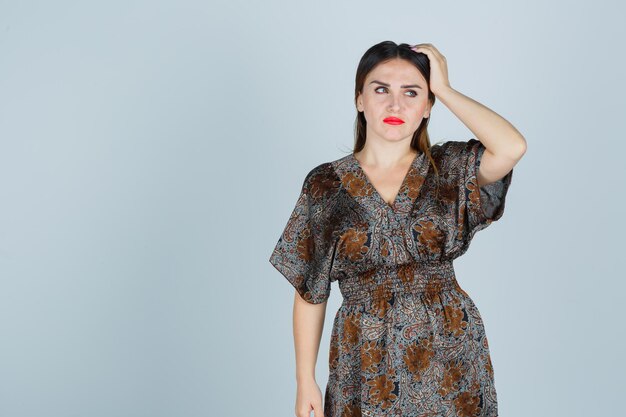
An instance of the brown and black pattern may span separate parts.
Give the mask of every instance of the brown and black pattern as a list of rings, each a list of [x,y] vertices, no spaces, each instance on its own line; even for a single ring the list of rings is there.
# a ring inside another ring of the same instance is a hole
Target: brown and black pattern
[[[473,236],[503,215],[505,199],[512,177],[512,169],[503,179],[478,188],[476,174],[485,147],[473,138],[469,142],[454,141],[432,146],[431,151],[440,173],[438,178],[424,154],[417,154],[392,205],[385,202],[370,182],[353,154],[317,166],[307,174],[294,209],[269,260],[307,302],[318,304],[328,300],[332,282],[337,281],[343,300],[333,322],[329,360],[329,381],[325,389],[325,417],[377,416],[497,416],[497,398],[489,346],[481,316],[473,301],[457,282],[452,262],[467,251]]]

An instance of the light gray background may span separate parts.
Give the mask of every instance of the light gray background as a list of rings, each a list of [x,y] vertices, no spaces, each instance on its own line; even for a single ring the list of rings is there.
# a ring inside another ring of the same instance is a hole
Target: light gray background
[[[451,86],[501,114],[521,131],[528,143],[528,152],[515,169],[503,219],[477,234],[468,253],[454,263],[459,281],[479,307],[488,333],[501,416],[615,416],[622,407],[624,364],[623,296],[625,153],[623,120],[625,107],[624,10],[618,1],[428,2],[159,1],[0,2],[0,416],[292,416],[296,392],[292,329],[293,288],[267,261],[294,205],[305,175],[316,165],[347,155],[353,144],[353,81],[358,60],[369,47],[383,40],[434,44],[447,58]],[[474,135],[440,102],[436,103],[429,129],[432,142],[469,139]],[[317,382],[325,389],[330,328],[342,296],[334,282],[318,361]]]

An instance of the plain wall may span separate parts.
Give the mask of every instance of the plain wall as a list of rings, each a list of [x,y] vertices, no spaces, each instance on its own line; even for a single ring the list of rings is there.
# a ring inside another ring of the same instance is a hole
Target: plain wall
[[[365,1],[322,2],[144,1],[91,2],[0,2],[0,417],[125,416],[293,416],[296,389],[292,325],[293,287],[267,262],[298,196],[305,174],[317,165],[344,156],[353,148],[354,78],[358,60],[369,47],[381,41],[433,44],[447,57],[450,85],[505,117],[527,138],[528,152],[515,168],[503,218],[477,234],[468,252],[455,263],[458,281],[480,308],[489,341],[501,416],[611,416],[622,410],[624,334],[622,318],[625,180],[623,119],[625,107],[624,5],[616,1],[433,2],[403,1],[387,4]],[[428,126],[432,142],[469,139],[474,135],[438,100]],[[334,282],[318,360],[317,379],[322,391],[326,385],[330,328],[342,296]]]

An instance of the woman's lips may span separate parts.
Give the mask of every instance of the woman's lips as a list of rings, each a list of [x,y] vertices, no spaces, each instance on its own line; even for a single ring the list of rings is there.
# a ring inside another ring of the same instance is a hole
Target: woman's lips
[[[394,125],[399,125],[404,123],[404,121],[403,120],[396,117],[388,117],[383,120],[386,123]]]

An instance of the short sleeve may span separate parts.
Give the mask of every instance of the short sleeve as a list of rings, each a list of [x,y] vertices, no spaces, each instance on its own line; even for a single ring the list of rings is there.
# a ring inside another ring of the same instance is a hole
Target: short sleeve
[[[310,181],[313,173],[309,173],[305,179],[295,206],[281,235],[269,259],[270,263],[290,282],[305,301],[314,304],[324,303],[329,297],[331,287],[329,278],[331,263],[331,254],[321,235],[318,223],[315,218],[315,208],[310,193]]]
[[[502,217],[504,212],[506,196],[512,179],[513,168],[506,175],[497,181],[478,187],[477,174],[483,154],[486,149],[484,145],[476,139],[471,139],[466,142],[458,141],[450,142],[446,152],[447,157],[451,159],[450,165],[457,174],[453,177],[458,187],[457,223],[458,229],[463,241],[468,242],[472,239],[475,233],[485,228]]]

